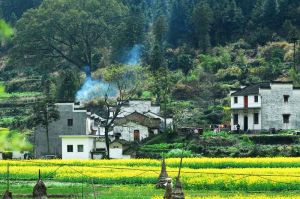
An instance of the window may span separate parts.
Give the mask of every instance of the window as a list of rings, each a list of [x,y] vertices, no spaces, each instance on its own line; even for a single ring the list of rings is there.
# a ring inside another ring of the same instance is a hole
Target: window
[[[289,95],[284,95],[284,101],[286,104],[289,100]]]
[[[84,146],[82,145],[77,145],[77,151],[80,152],[84,152]]]
[[[73,126],[73,119],[68,119],[68,126]]]
[[[290,114],[283,114],[283,123],[287,124],[288,123],[289,123]]]
[[[254,113],[254,124],[259,124],[259,113]]]
[[[73,145],[67,145],[67,152],[73,152]]]
[[[236,125],[238,124],[238,114],[234,114],[234,123],[233,121],[234,125]]]
[[[234,97],[234,103],[237,104],[238,102],[238,97]]]
[[[258,96],[254,96],[254,102],[258,102]]]
[[[113,146],[113,148],[120,148],[117,146]]]

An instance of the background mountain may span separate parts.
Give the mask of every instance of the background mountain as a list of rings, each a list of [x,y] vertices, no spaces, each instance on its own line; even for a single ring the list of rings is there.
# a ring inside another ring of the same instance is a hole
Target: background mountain
[[[1,126],[20,128],[29,127],[28,121],[32,113],[30,103],[26,109],[7,109],[7,104],[24,100],[41,98],[49,95],[53,96],[54,101],[74,101],[78,90],[86,83],[84,67],[89,66],[91,80],[102,85],[103,71],[112,65],[124,64],[131,65],[139,64],[146,70],[143,84],[136,91],[135,98],[150,98],[154,101],[167,104],[165,111],[174,116],[177,123],[183,125],[204,125],[226,123],[230,120],[228,93],[230,89],[241,85],[273,80],[291,80],[300,85],[299,67],[300,63],[299,43],[300,19],[300,2],[296,0],[131,0],[56,0],[0,0],[0,16],[14,28],[15,35],[2,42],[0,53],[0,98],[6,109],[1,112]],[[98,97],[90,95],[90,100],[97,101]]]

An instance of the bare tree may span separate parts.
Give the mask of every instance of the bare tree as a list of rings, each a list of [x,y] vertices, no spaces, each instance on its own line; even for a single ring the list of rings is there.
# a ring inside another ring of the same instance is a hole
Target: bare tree
[[[105,141],[107,150],[107,157],[110,158],[109,145],[110,145],[109,134],[110,129],[114,126],[114,122],[116,121],[117,117],[123,113],[122,107],[131,99],[135,96],[136,92],[139,87],[141,82],[144,78],[146,73],[144,73],[142,68],[135,66],[137,67],[122,65],[115,65],[105,69],[103,72],[103,76],[106,81],[112,82],[105,94],[104,101],[105,110],[106,112],[104,118],[105,119],[104,124]],[[109,97],[108,93],[110,93],[111,89],[117,90],[118,95],[114,98]]]

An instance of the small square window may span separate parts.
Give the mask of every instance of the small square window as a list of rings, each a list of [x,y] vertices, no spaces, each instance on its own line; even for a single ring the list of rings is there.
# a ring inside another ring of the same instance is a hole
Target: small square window
[[[258,102],[258,96],[254,96],[254,102]]]
[[[287,124],[288,123],[289,123],[290,114],[283,114],[283,123]]]
[[[73,152],[73,145],[67,145],[67,152]]]
[[[234,97],[234,103],[237,104],[238,102],[238,97]]]
[[[68,119],[68,126],[73,126],[73,119]]]
[[[254,124],[259,124],[259,113],[254,113]]]
[[[77,145],[77,151],[80,152],[84,152],[84,146],[82,145]]]
[[[286,104],[289,100],[289,95],[284,95],[284,101]]]

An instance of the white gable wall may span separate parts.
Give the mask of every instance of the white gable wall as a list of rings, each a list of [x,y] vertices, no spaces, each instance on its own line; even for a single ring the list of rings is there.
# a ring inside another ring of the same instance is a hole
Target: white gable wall
[[[114,132],[117,133],[121,133],[121,135],[120,139],[123,139],[130,142],[134,141],[134,132],[135,130],[139,130],[140,134],[140,140],[142,140],[150,136],[149,135],[148,127],[144,126],[141,125],[133,122],[129,122],[121,126],[120,125],[114,126]]]

